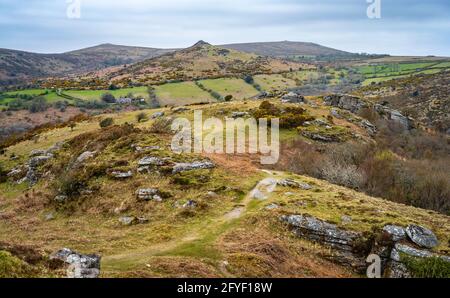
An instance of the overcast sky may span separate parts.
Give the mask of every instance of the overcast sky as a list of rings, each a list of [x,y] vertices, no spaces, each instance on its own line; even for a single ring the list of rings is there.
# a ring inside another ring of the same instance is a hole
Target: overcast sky
[[[368,19],[366,12],[368,5],[365,0],[170,0],[81,0],[81,19],[71,19],[67,17],[68,0],[0,0],[0,48],[11,48],[30,51],[51,53],[68,51],[102,43],[111,43],[127,45],[154,47],[186,47],[201,39],[216,44],[243,42],[288,40],[313,42],[343,50],[354,52],[385,53],[396,55],[437,55],[450,56],[450,0],[381,0],[381,19]]]

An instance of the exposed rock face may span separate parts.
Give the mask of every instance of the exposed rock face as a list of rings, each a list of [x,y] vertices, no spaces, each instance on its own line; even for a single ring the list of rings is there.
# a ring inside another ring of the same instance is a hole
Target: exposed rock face
[[[365,256],[360,247],[358,241],[362,239],[362,234],[356,232],[339,229],[336,225],[328,223],[314,217],[307,215],[290,215],[286,216],[282,216],[281,220],[288,223],[298,237],[305,238],[325,245],[335,249],[335,253],[328,256],[326,256],[342,264],[348,265],[356,269],[357,271],[362,272],[365,270]]]
[[[414,231],[415,236],[424,234],[429,238],[431,231],[411,224],[406,230],[402,226],[387,225],[382,229],[383,237],[375,237],[374,240],[366,240],[362,233],[340,229],[336,225],[325,222],[309,215],[285,215],[280,218],[283,222],[287,222],[295,234],[299,237],[308,239],[330,247],[334,249],[331,256],[325,255],[325,257],[330,258],[342,264],[351,266],[363,274],[367,267],[365,260],[368,254],[376,254],[381,258],[382,274],[387,277],[396,278],[401,278],[412,277],[413,273],[409,271],[405,256],[421,259],[422,258],[436,257],[450,263],[450,256],[442,255],[423,249],[416,248],[413,243],[409,242],[407,237],[408,231]],[[432,238],[431,243],[437,243]]]
[[[412,119],[403,115],[398,111],[379,104],[374,105],[358,97],[349,95],[341,94],[331,94],[333,95],[324,96],[323,100],[325,104],[331,106],[340,108],[344,110],[347,110],[355,114],[359,113],[363,108],[373,107],[378,114],[386,119],[391,120],[399,124],[406,130],[414,128],[413,119]],[[373,125],[366,122],[367,123],[360,123],[373,131]]]
[[[411,240],[413,242],[418,245],[422,247],[428,248],[432,248],[438,245],[439,243],[437,239],[437,238],[432,231],[426,228],[420,226],[414,225],[409,225],[406,229],[406,233]]]
[[[160,202],[162,201],[159,190],[154,188],[149,188],[145,189],[140,189],[136,191],[136,195],[138,200],[141,200],[148,201],[152,200]]]
[[[215,167],[215,164],[209,161],[194,161],[196,162],[188,163],[176,163],[173,168],[172,171],[173,174],[186,171],[201,169],[210,169]]]
[[[376,111],[382,116],[389,120],[391,120],[401,125],[405,130],[409,130],[413,128],[414,128],[414,124],[413,119],[410,118],[403,115],[398,111],[379,104],[374,105]]]
[[[301,95],[294,92],[290,92],[285,95],[281,97],[282,102],[285,103],[304,103],[306,102],[304,96]]]
[[[331,106],[338,107],[342,109],[350,111],[353,113],[357,113],[363,109],[364,108],[369,107],[367,103],[363,101],[358,97],[342,94],[333,94],[331,95],[325,96],[323,99],[325,104]]]
[[[366,119],[363,119],[360,123],[359,121],[359,125],[366,130],[368,134],[372,136],[376,134],[377,130],[376,126],[371,123],[371,122]]]
[[[406,234],[404,228],[399,226],[393,225],[385,225],[387,226],[383,227],[383,232],[388,235],[391,240],[395,242],[402,240],[406,238]]]
[[[67,248],[63,248],[52,255],[49,259],[57,259],[69,264],[67,271],[67,277],[72,278],[97,278],[100,274],[100,263],[101,257],[95,254],[89,255],[83,255],[73,251]]]

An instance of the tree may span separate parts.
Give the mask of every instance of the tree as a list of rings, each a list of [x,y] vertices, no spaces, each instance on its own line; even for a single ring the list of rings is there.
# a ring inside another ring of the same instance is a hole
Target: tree
[[[226,96],[225,96],[224,100],[227,101],[231,101],[233,97],[232,95],[228,95]]]
[[[110,93],[105,93],[101,96],[101,100],[107,103],[115,103],[116,101],[115,97]]]
[[[254,80],[252,76],[250,75],[245,75],[244,77],[244,81],[249,84],[253,84],[254,82]]]
[[[46,110],[47,110],[48,106],[46,102],[45,98],[41,97],[36,97],[36,98],[32,100],[32,101],[28,106],[28,110],[32,113],[42,112]]]

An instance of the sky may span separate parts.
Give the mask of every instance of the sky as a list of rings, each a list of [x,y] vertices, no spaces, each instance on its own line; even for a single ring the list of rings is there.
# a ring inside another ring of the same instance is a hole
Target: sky
[[[20,0],[0,0],[0,48],[6,48],[45,53],[59,53],[104,43],[164,48],[176,48],[190,46],[200,39],[215,44],[287,40],[312,42],[346,51],[398,55],[427,55],[450,56],[450,0],[221,0]],[[369,18],[367,13],[368,5],[367,1],[380,1],[380,18]],[[77,19],[77,10],[68,9],[76,6],[80,1],[80,13]]]

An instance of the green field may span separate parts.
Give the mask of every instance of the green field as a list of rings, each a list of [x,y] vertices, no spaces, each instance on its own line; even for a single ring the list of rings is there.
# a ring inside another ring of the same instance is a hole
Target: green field
[[[296,87],[296,83],[294,80],[287,78],[284,77],[280,74],[274,74],[270,75],[258,75],[254,76],[254,80],[257,84],[261,86],[263,90],[267,91],[282,90],[290,88]]]
[[[149,97],[147,90],[147,87],[137,87],[133,88],[128,88],[113,90],[69,90],[62,92],[65,94],[79,99],[86,100],[100,100],[102,95],[106,93],[110,93],[117,98],[124,97],[131,93],[133,96],[148,99]]]
[[[218,93],[223,97],[228,95],[232,95],[234,99],[243,99],[252,97],[258,95],[259,91],[249,84],[247,84],[244,80],[235,78],[222,78],[218,79],[213,79],[203,80],[199,82],[208,89],[210,89]]]
[[[195,103],[215,101],[209,93],[201,89],[193,82],[183,82],[179,83],[173,83],[155,86],[155,90],[156,96],[158,100],[162,106],[169,105],[183,105]]]

